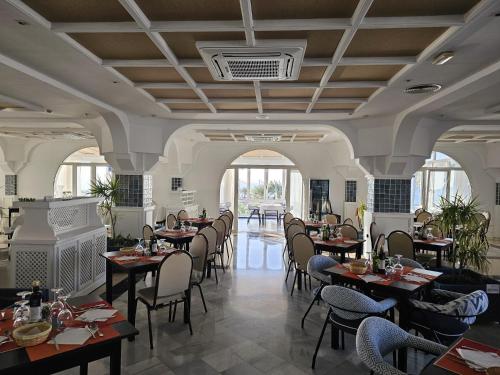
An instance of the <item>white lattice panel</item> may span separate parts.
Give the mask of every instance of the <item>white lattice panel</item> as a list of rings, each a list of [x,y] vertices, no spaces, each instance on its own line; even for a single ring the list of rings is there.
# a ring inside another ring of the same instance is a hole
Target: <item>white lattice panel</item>
[[[59,279],[58,286],[64,289],[65,294],[73,292],[76,288],[75,283],[75,279],[77,254],[76,245],[72,245],[72,246],[60,249],[59,254]]]
[[[92,238],[84,241],[80,242],[79,258],[79,265],[80,263],[79,272],[79,287],[85,286],[87,284],[93,281],[93,247],[94,247]]]
[[[56,233],[64,232],[87,225],[88,211],[87,213],[88,207],[87,205],[82,205],[78,206],[60,207],[50,209],[49,214],[49,223],[52,227]]]
[[[94,278],[96,279],[105,272],[105,259],[99,255],[107,251],[107,244],[106,233],[103,234],[96,236],[94,243],[95,247],[94,248],[95,254],[94,261],[95,265]]]
[[[15,262],[15,288],[30,288],[32,284],[33,280],[40,280],[42,286],[49,286],[48,279],[49,257],[47,251],[38,251],[34,249],[24,249],[16,251]]]

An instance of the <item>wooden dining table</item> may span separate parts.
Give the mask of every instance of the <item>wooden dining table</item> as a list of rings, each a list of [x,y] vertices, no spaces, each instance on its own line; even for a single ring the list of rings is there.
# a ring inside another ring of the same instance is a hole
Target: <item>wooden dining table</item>
[[[198,228],[199,229],[205,228],[204,227],[212,225],[212,224],[214,220],[213,218],[199,218],[192,217],[194,218],[189,218],[186,220],[184,220],[184,222],[188,222],[192,225],[191,226]]]
[[[363,251],[363,244],[366,240],[361,240],[344,238],[340,239],[336,238],[323,241],[319,235],[317,236],[310,236],[318,253],[320,253],[323,251],[329,252],[335,254],[340,254],[340,262],[344,263],[346,259],[346,254],[349,253],[355,252],[356,259],[360,259]]]
[[[109,374],[116,375],[121,374],[121,343],[123,339],[133,337],[139,333],[129,322],[118,315],[113,321],[105,325],[100,323],[100,331],[105,335],[101,337],[91,338],[83,345],[59,345],[58,349],[53,344],[44,343],[27,348],[17,347],[13,342],[0,346],[0,375],[39,374],[51,374],[75,367],[80,367],[80,375],[88,374],[88,363],[104,358],[109,357]],[[67,303],[71,306],[78,308],[82,306],[91,306],[95,304],[100,304],[104,301],[96,296],[84,296],[67,299]],[[4,321],[2,327],[9,323]],[[6,348],[7,344],[12,347]]]
[[[309,220],[306,220],[304,221],[306,232],[309,236],[312,231],[316,231],[319,232],[321,228],[324,224],[323,222],[317,222]]]
[[[197,229],[193,230],[191,229],[184,231],[180,229],[161,229],[154,232],[156,237],[160,239],[164,239],[167,242],[173,245],[174,247],[179,248],[184,247],[185,251],[189,251],[189,245],[192,240],[197,233]]]
[[[443,252],[448,251],[451,249],[453,243],[451,239],[445,239],[437,239],[427,240],[415,239],[413,242],[415,251],[420,250],[435,252],[436,254],[436,268],[440,268],[442,265],[442,256]]]
[[[404,267],[402,273],[389,276],[378,274],[374,274],[369,268],[364,275],[358,275],[353,273],[345,266],[340,263],[332,267],[323,270],[323,273],[330,276],[332,284],[340,284],[338,283],[353,285],[364,292],[370,294],[374,293],[378,296],[395,298],[398,302],[399,318],[399,326],[403,329],[407,331],[409,330],[410,305],[408,301],[410,298],[431,287],[434,280],[443,273],[438,272]],[[405,348],[398,351],[398,368],[402,371],[406,371],[407,357],[407,352]],[[420,283],[404,279],[407,274],[414,274],[419,276],[423,279]],[[368,276],[377,276],[382,280],[374,281],[365,281],[361,276]]]

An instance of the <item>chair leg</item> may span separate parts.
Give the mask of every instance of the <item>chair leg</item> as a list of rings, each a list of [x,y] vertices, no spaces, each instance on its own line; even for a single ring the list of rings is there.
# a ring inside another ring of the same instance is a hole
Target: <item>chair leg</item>
[[[329,320],[329,312],[328,312],[319,338],[318,342],[316,346],[315,351],[313,355],[312,363],[312,367],[314,370],[316,361],[317,354],[321,345],[324,334],[325,331]]]
[[[285,280],[285,284],[287,282],[289,274],[290,273],[293,262],[291,261],[289,261],[288,269],[287,272]]]
[[[202,289],[200,284],[196,284],[200,292],[201,297],[205,312],[206,313],[207,313],[207,309],[206,304],[203,293]]]
[[[189,297],[186,297],[184,301],[184,309],[188,310],[187,311],[187,320],[189,328],[190,334],[191,335],[193,335],[192,327],[191,322],[190,305]]]
[[[214,271],[216,282],[217,286],[218,285],[218,281],[217,268],[215,262],[215,256],[214,258],[213,265]]]
[[[341,331],[341,340],[342,350],[345,350],[345,336],[344,331]]]
[[[172,322],[175,322],[176,317],[177,301],[174,301],[174,308],[173,313]]]
[[[301,272],[297,270],[296,270],[293,281],[292,285],[291,296],[293,296],[293,294],[295,286],[296,281],[298,276],[298,272]]]
[[[149,307],[147,307],[148,321],[149,334],[150,348],[153,349],[153,343],[152,332],[151,315],[151,311]]]
[[[171,322],[172,322],[172,303],[170,300],[169,305],[169,317],[168,321]]]
[[[320,300],[319,296],[321,295],[321,292],[323,288],[323,283],[318,289],[318,290],[315,294],[313,299],[310,304],[307,310],[302,319],[301,324],[301,328],[304,328],[304,323],[307,316],[315,302]]]

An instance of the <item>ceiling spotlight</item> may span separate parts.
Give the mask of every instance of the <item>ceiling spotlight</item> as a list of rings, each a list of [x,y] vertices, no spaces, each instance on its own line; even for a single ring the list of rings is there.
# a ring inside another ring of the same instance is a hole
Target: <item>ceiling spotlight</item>
[[[112,83],[117,84],[120,82],[116,80],[113,80]]]
[[[18,24],[22,26],[26,26],[30,24],[27,21],[19,19],[20,20],[15,20]]]
[[[446,52],[442,52],[436,56],[434,58],[432,62],[433,65],[442,65],[448,62],[449,61],[454,57],[454,53],[451,51],[444,51]]]
[[[268,115],[260,114],[261,115],[257,115],[256,118],[262,120],[266,120],[270,118]]]
[[[46,109],[45,112],[50,114],[50,113],[54,112],[50,109]]]
[[[422,84],[420,85],[416,85],[405,88],[404,91],[405,94],[418,94],[431,93],[439,91],[442,87],[441,85],[437,84]]]

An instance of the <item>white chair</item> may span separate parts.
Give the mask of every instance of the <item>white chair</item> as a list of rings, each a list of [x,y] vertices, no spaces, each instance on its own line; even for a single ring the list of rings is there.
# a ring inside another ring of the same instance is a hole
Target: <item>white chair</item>
[[[232,254],[234,252],[234,248],[232,240],[232,233],[234,222],[234,215],[232,211],[228,209],[222,214],[229,216],[231,220],[230,223],[229,230],[229,234],[228,239],[231,246],[231,250]]]
[[[168,229],[172,229],[174,228],[177,221],[177,219],[175,215],[171,214],[169,214],[166,219],[166,226]]]
[[[223,214],[218,218],[224,221],[225,225],[225,232],[224,239],[225,247],[228,251],[229,263],[232,256],[233,250],[231,247],[231,252],[229,255],[230,246],[229,248],[228,242],[230,237],[230,233],[232,222],[230,216],[226,214]]]
[[[183,209],[178,212],[177,217],[179,220],[184,221],[189,219],[189,216],[186,210]]]
[[[166,223],[166,218],[167,214],[166,207],[162,206],[160,206],[156,214],[155,225],[155,227],[160,227],[165,225]]]
[[[224,259],[223,261],[224,253],[224,245],[226,229],[226,225],[224,221],[221,218],[214,220],[212,224],[212,227],[216,229],[217,233],[216,252],[216,254],[220,256],[219,257],[222,269],[225,274]]]
[[[327,224],[332,225],[339,224],[339,221],[337,216],[333,214],[326,214],[324,217],[325,220]]]
[[[137,292],[138,296],[136,300],[136,310],[137,308],[137,302],[141,301],[146,307],[148,315],[148,324],[149,330],[150,348],[153,349],[153,342],[151,320],[151,311],[164,307],[168,304],[171,309],[172,303],[176,306],[178,302],[183,302],[184,308],[185,320],[189,326],[190,334],[193,335],[190,316],[191,294],[190,295],[191,286],[191,277],[193,266],[193,260],[190,254],[182,250],[176,250],[162,260],[158,267],[155,286],[142,289]]]
[[[303,227],[298,224],[294,224],[292,223],[287,227],[285,235],[286,241],[286,246],[288,250],[288,263],[287,272],[285,280],[285,284],[287,282],[289,274],[293,264],[294,260],[293,247],[292,240],[294,236],[298,233],[305,233],[305,229]]]
[[[213,268],[215,274],[216,284],[218,284],[217,267],[216,269],[215,259],[217,248],[217,232],[215,228],[211,226],[206,226],[199,231],[198,234],[202,234],[206,237],[208,244],[207,264],[210,270]]]
[[[293,296],[294,289],[297,278],[304,274],[304,286],[308,285],[306,281],[307,271],[307,266],[310,258],[315,255],[315,249],[314,244],[310,237],[303,233],[299,233],[294,235],[292,239],[292,246],[295,268],[295,273],[294,280],[292,286],[291,295]],[[310,278],[309,280],[311,285]]]
[[[206,304],[201,285],[205,277],[206,267],[207,263],[208,249],[208,241],[206,237],[202,234],[198,233],[193,238],[191,242],[189,252],[193,258],[193,268],[191,280],[191,287],[195,286],[198,287],[204,307],[205,313],[207,312]]]

